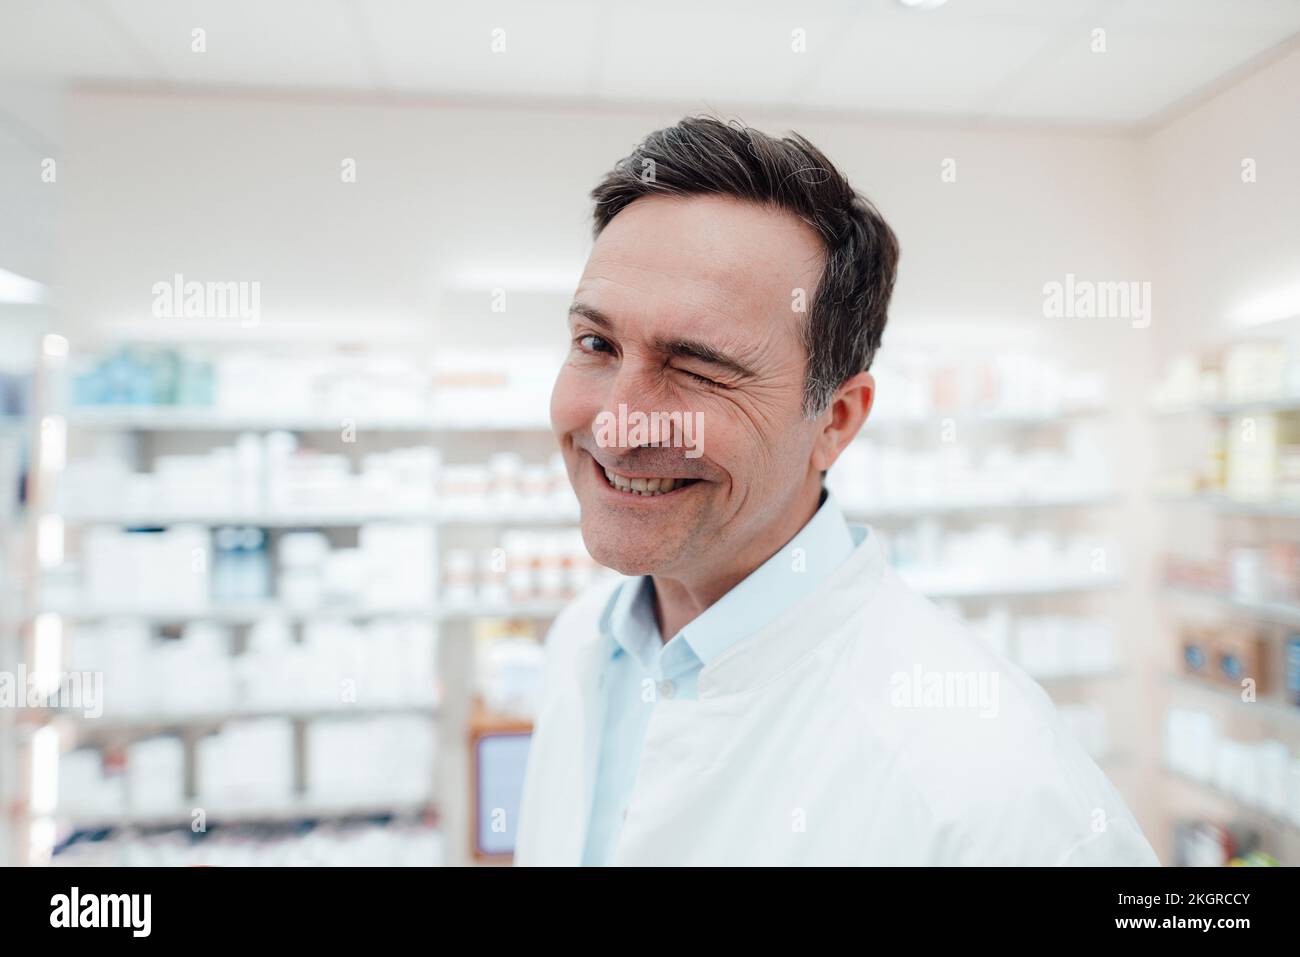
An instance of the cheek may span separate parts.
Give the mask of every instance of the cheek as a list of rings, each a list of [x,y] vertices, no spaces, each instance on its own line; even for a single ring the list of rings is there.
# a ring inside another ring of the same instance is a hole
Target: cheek
[[[703,410],[703,451],[708,460],[728,474],[734,488],[759,488],[772,479],[775,464],[772,458],[773,451],[767,447],[771,437],[762,433],[757,422],[733,409],[721,410],[715,407]]]
[[[552,426],[557,436],[562,436],[582,428],[593,419],[593,415],[587,413],[595,391],[587,387],[587,379],[567,364],[561,369],[552,392],[550,404],[550,413]]]
[[[735,469],[749,472],[751,480],[756,483],[784,481],[784,473],[791,462],[798,459],[806,440],[805,436],[785,418],[768,410],[751,407],[733,410],[728,417],[715,416],[713,420],[719,424],[710,439],[706,430],[706,449],[711,446]]]

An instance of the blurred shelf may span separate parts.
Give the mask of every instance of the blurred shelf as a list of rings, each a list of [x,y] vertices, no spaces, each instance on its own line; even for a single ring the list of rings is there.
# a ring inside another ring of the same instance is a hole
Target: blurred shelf
[[[199,620],[233,624],[250,623],[268,617],[277,617],[297,621],[320,620],[363,620],[388,617],[437,618],[438,609],[431,605],[380,607],[325,607],[314,609],[292,609],[274,601],[264,601],[205,606],[162,606],[142,607],[123,605],[103,605],[84,603],[53,603],[41,606],[43,611],[74,620],[117,618],[134,618],[162,624]]]
[[[295,319],[262,317],[258,322],[232,321],[228,318],[188,318],[182,323],[159,322],[155,319],[102,319],[86,330],[79,330],[75,351],[93,354],[139,344],[152,344],[191,348],[195,346],[244,348],[251,343],[261,349],[268,345],[289,346],[295,353],[310,355],[375,355],[382,358],[394,354],[409,354],[417,347],[431,355],[438,344],[435,340],[420,337],[426,330],[412,327],[409,321],[366,317],[361,328],[356,317],[333,318],[314,317]]]
[[[314,609],[293,609],[272,601],[201,607],[141,607],[81,604],[50,604],[41,610],[72,620],[90,620],[120,618],[140,619],[155,624],[171,624],[199,620],[230,624],[248,624],[270,617],[299,621],[369,620],[383,618],[417,618],[441,621],[461,621],[479,618],[526,618],[545,619],[553,617],[568,603],[566,599],[522,603],[457,605],[429,605],[382,607],[325,607]]]
[[[528,618],[541,620],[554,618],[571,602],[572,598],[513,603],[493,604],[478,604],[465,606],[445,605],[439,611],[438,618],[442,621],[465,621],[481,618]]]
[[[1110,410],[1105,406],[1089,406],[1045,411],[1040,409],[1015,411],[936,410],[923,415],[897,415],[881,414],[868,419],[858,437],[871,438],[873,430],[908,429],[939,426],[950,420],[962,425],[1021,428],[1053,427],[1072,420],[1102,416]]]
[[[1227,687],[1181,675],[1167,675],[1165,681],[1168,687],[1189,691],[1207,698],[1212,698],[1264,719],[1275,719],[1294,723],[1296,730],[1300,732],[1300,706],[1291,706],[1283,700],[1272,698],[1258,699],[1252,702],[1243,701],[1238,692]]]
[[[1300,397],[1281,397],[1241,400],[1208,402],[1174,406],[1153,406],[1151,410],[1152,414],[1162,416],[1179,416],[1193,414],[1208,414],[1218,416],[1224,416],[1252,412],[1279,412],[1300,411]]]
[[[86,429],[133,431],[194,431],[209,432],[270,431],[337,432],[347,426],[359,433],[367,431],[405,433],[436,432],[552,432],[549,422],[535,419],[501,420],[463,418],[451,419],[422,416],[328,416],[324,415],[272,416],[223,412],[208,408],[193,408],[143,407],[78,408],[67,414],[68,426]]]
[[[329,512],[196,512],[81,513],[61,516],[67,525],[113,525],[125,527],[148,528],[185,524],[214,526],[255,526],[265,528],[349,528],[371,523],[394,522],[460,527],[507,525],[533,525],[544,526],[576,524],[580,517],[577,508],[554,507],[549,509],[521,509],[496,512],[475,508],[461,509],[446,508],[420,511]]]
[[[532,526],[573,525],[580,521],[579,508],[558,506],[550,509],[509,509],[497,512],[478,508],[446,508],[423,511],[404,511],[351,513],[333,512],[247,512],[207,513],[199,512],[77,513],[61,515],[67,525],[113,525],[125,527],[162,527],[181,524],[216,526],[246,525],[267,528],[348,528],[376,522],[426,523],[447,527],[467,527],[509,525]],[[1040,498],[902,503],[878,506],[844,506],[844,512],[849,519],[867,521],[894,518],[909,518],[933,515],[956,515],[1025,509],[1040,510],[1103,507],[1116,504],[1117,497],[1090,495],[1050,499]]]
[[[1157,496],[1155,501],[1170,505],[1187,505],[1205,507],[1226,513],[1281,518],[1300,518],[1300,500],[1290,501],[1279,499],[1247,500],[1219,493],[1200,493],[1202,494]]]
[[[478,508],[438,509],[435,520],[438,525],[450,527],[459,526],[522,525],[576,525],[580,520],[580,512],[576,504],[554,506],[547,510],[529,509],[509,510],[498,513]]]
[[[263,431],[336,432],[347,426],[356,430],[404,433],[515,432],[552,433],[550,421],[532,418],[510,419],[435,416],[329,415],[312,414],[281,416],[224,412],[209,408],[126,406],[122,407],[80,407],[66,413],[68,427],[114,431],[196,431],[200,432]],[[1049,428],[1074,420],[1101,416],[1109,411],[1104,407],[1060,410],[1055,412],[1033,411],[1005,412],[938,411],[921,416],[881,416],[870,418],[856,439],[869,439],[878,431],[907,430],[939,426],[950,420],[962,425],[1016,428]]]
[[[1162,770],[1167,778],[1193,788],[1215,799],[1230,803],[1247,814],[1266,820],[1275,826],[1295,832],[1300,832],[1300,824],[1282,815],[1246,801],[1211,782],[1200,779],[1162,765]]]
[[[983,500],[936,500],[928,502],[903,502],[880,505],[842,504],[845,515],[851,519],[872,520],[886,518],[902,518],[987,512],[1026,509],[1062,509],[1110,506],[1118,503],[1118,498],[1111,493],[1050,498],[1040,497],[1024,497]]]
[[[1214,603],[1228,609],[1250,615],[1257,618],[1286,625],[1300,627],[1300,605],[1290,603],[1247,599],[1192,586],[1171,584],[1165,586],[1165,591],[1170,594]]]
[[[1044,674],[1035,674],[1031,672],[1026,672],[1031,679],[1041,684],[1058,686],[1076,683],[1104,680],[1114,680],[1124,676],[1124,671],[1116,666],[1088,671],[1081,671],[1072,673]]]
[[[41,607],[41,611],[76,621],[122,618],[139,619],[152,624],[178,624],[198,620],[236,625],[251,624],[264,618],[278,618],[296,622],[417,618],[445,622],[462,622],[482,618],[518,618],[548,620],[558,616],[572,598],[493,604],[476,603],[467,605],[447,604],[382,607],[325,607],[314,609],[292,609],[273,601],[253,602],[201,607],[141,607],[71,603],[50,603]],[[1026,598],[1094,592],[1115,588],[1119,582],[1118,576],[1087,576],[1036,581],[942,582],[901,575],[912,587],[933,599]]]
[[[1094,592],[1115,588],[1120,582],[1119,576],[1092,575],[1042,579],[1037,581],[1023,579],[979,582],[941,581],[927,576],[915,575],[899,570],[900,577],[913,588],[933,599],[990,598],[1034,597]]]
[[[320,803],[304,800],[276,806],[214,807],[205,803],[203,798],[195,797],[192,806],[171,811],[103,813],[66,813],[58,811],[46,816],[62,823],[71,831],[106,830],[126,827],[148,829],[190,828],[195,810],[204,811],[207,826],[325,820],[336,821],[394,816],[413,817],[437,813],[433,800],[384,802],[379,801],[350,804]]]
[[[297,721],[356,719],[401,715],[439,717],[438,703],[431,698],[425,702],[382,704],[369,706],[327,707],[273,707],[242,709],[234,708],[215,711],[128,713],[91,718],[76,710],[50,709],[23,709],[22,714],[41,717],[44,723],[60,719],[73,722],[80,731],[90,735],[126,732],[149,732],[183,728],[212,727],[238,721],[268,718],[281,718]]]

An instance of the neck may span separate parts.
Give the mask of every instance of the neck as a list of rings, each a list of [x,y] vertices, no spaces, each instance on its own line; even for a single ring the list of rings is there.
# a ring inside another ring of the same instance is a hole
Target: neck
[[[735,557],[732,561],[694,569],[688,574],[653,574],[655,612],[662,642],[666,642],[735,587],[794,538],[816,513],[820,504],[822,489],[820,481],[808,494],[801,493],[796,501],[782,511],[780,519],[744,547],[737,549],[729,541],[725,546]]]

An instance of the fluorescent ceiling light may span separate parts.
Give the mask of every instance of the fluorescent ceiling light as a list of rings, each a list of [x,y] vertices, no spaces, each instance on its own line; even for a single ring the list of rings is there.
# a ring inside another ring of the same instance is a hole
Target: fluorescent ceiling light
[[[946,0],[898,0],[901,6],[913,10],[928,10],[938,8],[948,1]]]
[[[1277,289],[1244,304],[1233,311],[1233,319],[1239,326],[1254,326],[1286,319],[1300,317],[1300,283],[1287,288]]]
[[[499,271],[487,269],[466,268],[454,271],[441,277],[443,288],[455,291],[469,291],[502,288],[507,291],[571,293],[582,276],[583,267],[580,263],[570,268],[552,268],[525,270],[509,269]]]
[[[15,304],[38,304],[44,301],[44,286],[40,283],[0,268],[0,303]]]

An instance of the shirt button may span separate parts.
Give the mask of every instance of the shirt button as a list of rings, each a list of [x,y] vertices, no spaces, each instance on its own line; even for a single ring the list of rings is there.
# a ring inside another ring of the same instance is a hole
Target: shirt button
[[[673,682],[667,680],[660,683],[659,690],[661,697],[668,699],[674,698],[675,690],[675,686]]]

